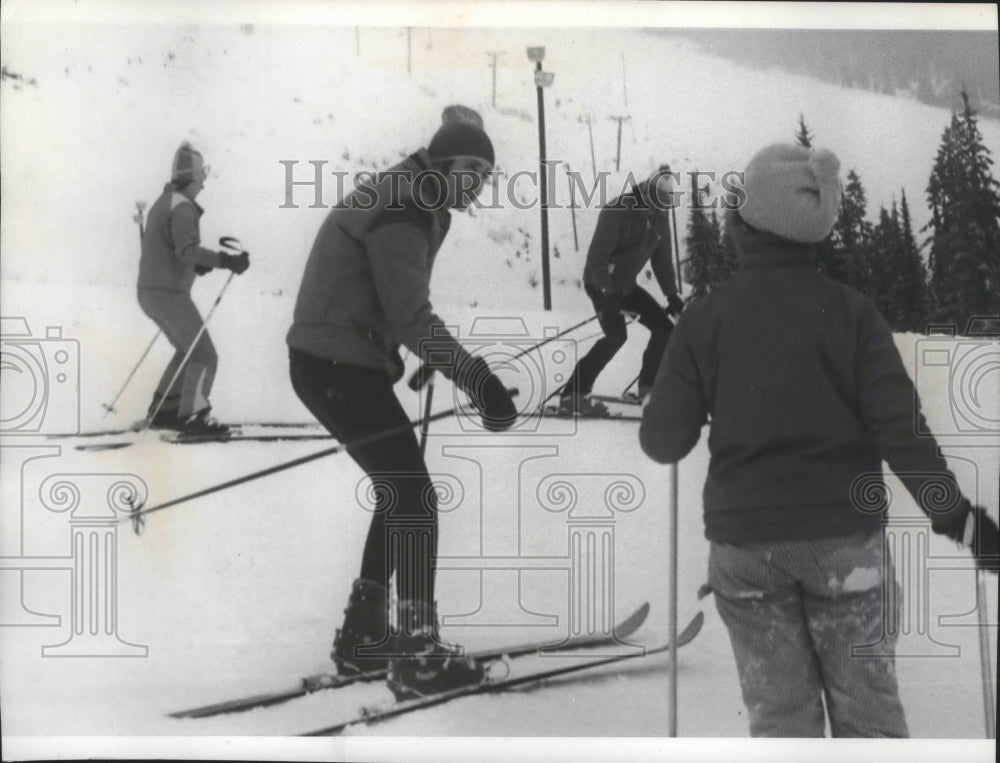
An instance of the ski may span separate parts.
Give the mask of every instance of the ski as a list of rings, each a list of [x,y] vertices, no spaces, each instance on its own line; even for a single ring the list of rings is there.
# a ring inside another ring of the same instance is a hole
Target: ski
[[[171,713],[170,718],[203,718],[228,713],[247,711],[256,708],[277,705],[321,690],[341,688],[356,683],[386,679],[386,671],[378,671],[359,676],[340,676],[334,673],[320,673],[303,678],[296,686],[281,690],[244,697]],[[537,641],[495,649],[486,650],[470,653],[471,658],[485,662],[495,661],[503,657],[523,656],[548,648],[562,652],[607,646],[630,635],[640,628],[648,616],[649,604],[645,603],[615,627],[614,636],[578,637],[556,645],[545,644]]]
[[[231,425],[234,429],[227,435],[188,435],[172,430],[156,430],[159,434],[159,439],[170,444],[190,444],[245,441],[256,442],[313,441],[331,439],[330,435],[316,425],[305,424],[257,423],[253,424]],[[75,445],[75,449],[83,451],[98,451],[122,449],[143,441],[140,435],[145,433],[136,433],[136,437],[127,439],[106,440],[98,438],[97,434],[86,435],[95,442],[86,441]],[[307,431],[313,428],[317,431]]]
[[[623,396],[592,394],[590,397],[595,400],[607,403],[625,405],[634,407],[638,407],[642,405],[642,400],[632,393],[627,393]]]
[[[539,415],[546,417],[570,419],[606,420],[629,421],[642,421],[641,415],[636,415],[632,413],[612,411],[598,414],[594,413],[576,412],[570,413],[560,410],[558,406],[548,405],[541,411]]]
[[[328,440],[332,439],[328,433],[309,433],[253,434],[234,432],[227,435],[186,435],[175,432],[161,434],[160,440],[172,444],[195,444],[241,442],[271,442]]]
[[[418,710],[435,706],[463,697],[489,693],[498,693],[520,686],[535,684],[553,678],[669,651],[675,646],[667,643],[643,651],[594,659],[572,665],[534,671],[524,675],[479,683],[432,695],[399,701],[392,704],[364,707],[352,718],[319,730],[305,733],[301,736],[330,736],[339,735],[349,728],[361,724],[370,725]],[[676,646],[681,647],[693,641],[702,628],[704,616],[700,610],[678,635]]]
[[[145,431],[147,422],[143,419],[135,422],[128,427],[123,427],[112,429],[86,431],[74,433],[48,435],[46,439],[84,439],[111,436],[117,436]],[[265,421],[257,422],[228,423],[227,426],[235,429],[240,429],[252,427],[270,428],[303,429],[318,429],[320,425],[316,422],[292,422]]]

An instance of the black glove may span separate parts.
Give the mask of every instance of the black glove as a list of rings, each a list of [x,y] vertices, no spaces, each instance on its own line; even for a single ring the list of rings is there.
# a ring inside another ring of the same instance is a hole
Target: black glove
[[[602,317],[606,319],[611,318],[621,313],[622,307],[622,300],[620,296],[612,292],[603,292],[599,307],[599,312]]]
[[[211,272],[214,268],[210,266],[204,265],[195,265],[194,270],[197,276],[201,276]]]
[[[430,367],[425,364],[417,368],[408,380],[408,385],[411,390],[415,392],[423,388],[430,380],[436,369]]]
[[[483,426],[490,431],[505,431],[515,424],[518,412],[514,404],[510,393],[504,386],[496,375],[491,372],[485,361],[478,357],[474,357],[470,361],[466,361],[456,372],[455,381],[468,394],[473,405],[481,413]]]
[[[685,307],[685,302],[679,295],[671,293],[667,295],[668,305],[666,309],[667,315],[673,317],[679,316]]]
[[[243,250],[241,253],[233,255],[224,252],[220,252],[220,267],[227,269],[239,275],[245,272],[250,267],[249,258],[249,253]]]
[[[996,573],[1000,572],[1000,528],[981,506],[973,506],[961,520],[943,529],[943,533],[957,542],[970,548],[979,568]]]

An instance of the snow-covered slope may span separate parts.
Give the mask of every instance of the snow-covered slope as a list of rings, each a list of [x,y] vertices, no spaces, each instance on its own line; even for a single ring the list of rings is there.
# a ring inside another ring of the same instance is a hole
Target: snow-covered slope
[[[683,172],[740,170],[758,146],[791,137],[801,112],[817,137],[860,173],[874,208],[906,187],[917,226],[928,218],[919,202],[948,113],[907,100],[851,91],[779,72],[745,72],[677,40],[631,31],[414,30],[412,74],[406,74],[406,30],[362,29],[358,56],[354,29],[151,25],[122,28],[25,28],[3,37],[3,63],[38,84],[3,88],[3,257],[0,263],[3,315],[25,317],[36,335],[55,325],[80,349],[80,425],[92,429],[156,330],[135,305],[136,200],[153,201],[166,179],[173,151],[183,138],[203,149],[213,171],[202,197],[204,240],[236,234],[252,253],[253,268],[233,284],[211,324],[221,361],[213,403],[222,420],[309,420],[288,384],[284,339],[305,257],[326,209],[311,209],[312,190],[298,187],[286,209],[284,161],[296,161],[296,180],[309,178],[309,161],[326,160],[326,172],[383,168],[427,142],[445,105],[460,101],[481,110],[506,174],[537,167],[535,92],[525,46],[544,43],[555,84],[546,94],[549,155],[592,177],[586,115],[591,115],[598,169],[611,171],[609,187],[621,187],[628,169],[642,177],[664,161]],[[40,647],[65,640],[70,609],[65,570],[25,573],[23,600],[31,610],[63,615],[63,628],[0,628],[5,735],[276,735],[308,730],[352,708],[334,694],[318,695],[286,708],[200,722],[168,720],[168,710],[283,684],[299,674],[327,667],[327,651],[357,565],[367,523],[352,497],[362,475],[347,458],[335,457],[153,516],[145,536],[119,533],[119,634],[150,649],[147,660],[40,659]],[[565,554],[565,517],[541,512],[534,487],[543,474],[631,473],[646,487],[646,502],[616,522],[616,591],[620,611],[648,599],[654,606],[642,643],[653,643],[666,632],[666,472],[641,455],[633,424],[588,421],[574,437],[486,437],[480,483],[454,454],[468,440],[451,421],[430,441],[431,470],[462,474],[483,493],[442,521],[442,555],[469,556],[484,542],[506,553],[524,542],[534,555]],[[574,251],[570,210],[551,211],[554,312],[541,312],[538,213],[506,206],[457,216],[434,275],[435,306],[467,336],[484,316],[523,319],[528,334],[493,336],[498,344],[530,341],[548,326],[565,328],[591,314],[578,282],[597,210],[578,210],[580,252]],[[517,736],[662,736],[666,729],[666,662],[658,661],[543,690],[479,698],[377,727],[374,734]],[[136,473],[156,503],[319,448],[304,444],[176,447],[154,441],[119,451],[81,454],[64,444],[58,460],[1,461],[5,556],[66,554],[65,520],[41,508],[38,487],[49,473]],[[959,646],[958,657],[901,660],[897,670],[914,736],[974,738],[982,735],[975,628],[941,628],[936,617],[970,611],[975,593],[969,572],[938,572],[929,605],[933,636]],[[681,735],[708,737],[745,736],[747,727],[727,634],[708,600],[705,631],[680,657]],[[681,467],[681,611],[692,614],[707,562],[699,508],[708,452],[703,441]],[[997,506],[998,451],[981,444],[949,451],[963,487],[988,506]],[[896,338],[921,387],[932,429],[948,433],[956,428],[947,377],[924,381],[917,363],[921,337]],[[169,351],[160,340],[105,423],[126,423],[141,415]],[[525,609],[566,616],[566,570],[525,573]],[[473,573],[443,572],[438,595],[447,614],[474,611],[478,601]],[[622,390],[637,370],[646,331],[634,327],[630,341],[600,380],[606,392]],[[492,643],[496,629],[446,622],[446,636],[474,648]],[[997,421],[1000,396],[994,373],[981,388],[981,415]],[[529,398],[555,379],[551,365],[542,375],[511,377]],[[195,298],[207,308],[223,283],[218,273],[199,280]],[[621,172],[614,173],[617,125],[609,117],[625,114]],[[1000,124],[982,121],[986,144],[1000,154]],[[494,107],[487,50],[501,50]],[[903,634],[901,649],[919,650],[927,635],[917,629]],[[558,631],[520,624],[504,640]],[[499,522],[481,536],[476,512],[489,512]],[[522,178],[515,197],[528,202],[538,193]],[[323,201],[336,202],[333,175],[326,174]],[[567,202],[566,177],[558,172],[556,201]],[[589,327],[574,334],[583,350],[593,341]],[[537,524],[526,541],[516,520]],[[581,500],[598,503],[602,494],[591,486]],[[420,400],[410,394],[403,402],[417,416]],[[996,578],[988,590],[995,624]],[[437,405],[453,403],[444,384]],[[950,552],[935,538],[931,552]]]

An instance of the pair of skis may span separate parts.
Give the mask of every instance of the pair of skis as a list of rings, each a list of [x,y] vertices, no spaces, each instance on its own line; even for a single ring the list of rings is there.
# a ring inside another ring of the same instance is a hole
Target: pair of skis
[[[229,433],[222,435],[193,435],[171,430],[163,430],[159,432],[159,440],[173,444],[189,444],[235,442],[272,442],[328,440],[331,436],[315,424],[303,423],[261,422],[263,423],[231,424]],[[113,450],[128,447],[141,441],[141,428],[137,425],[127,429],[111,429],[83,433],[58,439],[83,440],[74,445],[76,450],[91,451]]]
[[[333,725],[304,734],[308,736],[336,735],[355,725],[376,723],[394,717],[468,696],[499,692],[607,665],[671,650],[674,645],[668,644],[602,657],[593,657],[583,662],[538,669],[521,675],[492,679],[488,678],[482,682],[431,695],[380,705],[363,707],[354,715]],[[362,678],[323,673],[303,678],[297,686],[283,690],[251,696],[171,713],[174,718],[200,718],[276,705],[319,691],[344,688],[360,681],[380,680],[386,677],[384,671],[368,674]],[[472,658],[487,665],[526,655],[542,653],[560,653],[605,648],[626,643],[625,639],[640,628],[648,616],[649,606],[646,602],[627,618],[618,623],[610,635],[576,637],[556,645],[548,645],[537,642],[473,653]],[[699,611],[677,637],[677,648],[689,643],[699,634],[703,624],[703,613]]]
[[[593,401],[601,404],[607,411],[585,411],[568,412],[560,409],[558,404],[547,405],[542,411],[543,416],[563,418],[633,421],[640,421],[642,417],[640,408],[641,400],[632,396],[613,396],[592,394],[588,397]]]

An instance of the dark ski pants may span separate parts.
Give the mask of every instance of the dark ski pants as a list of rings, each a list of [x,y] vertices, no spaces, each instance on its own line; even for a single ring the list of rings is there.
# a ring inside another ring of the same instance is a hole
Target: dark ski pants
[[[652,386],[674,325],[666,315],[664,310],[649,293],[637,285],[632,292],[622,297],[622,311],[636,313],[639,323],[650,330],[650,337],[644,353],[638,383],[640,387]],[[609,317],[600,316],[599,323],[604,334],[579,361],[570,379],[564,387],[567,394],[572,391],[581,395],[590,393],[598,376],[626,342],[627,336],[625,316],[620,313]],[[601,294],[587,282],[584,289],[599,313]]]
[[[153,399],[154,407],[166,394],[166,399],[160,409],[161,413],[173,413],[182,419],[209,407],[209,398],[217,370],[218,358],[214,345],[207,331],[203,332],[181,373],[170,389],[167,388],[203,324],[202,318],[188,293],[159,289],[138,289],[138,301],[142,311],[157,324],[176,351],[159,380]]]
[[[833,737],[908,737],[908,732],[895,675],[895,648],[900,599],[891,559],[880,529],[876,533],[795,541],[738,544],[711,543],[708,581],[714,591],[717,608],[730,634],[743,696],[749,715],[752,737],[822,737],[824,733],[824,700]]]
[[[363,503],[374,508],[363,556],[360,577],[388,586],[390,579],[395,572],[398,599],[418,600],[431,605],[434,600],[434,561],[437,551],[437,500],[418,441],[407,415],[393,392],[391,376],[384,371],[330,361],[290,348],[290,376],[295,393],[320,423],[341,443],[351,443],[388,430],[398,429],[394,434],[365,443],[351,446],[346,450],[371,480],[369,486],[331,485],[340,495],[365,496]]]

